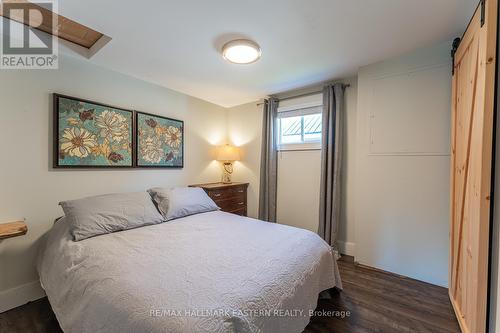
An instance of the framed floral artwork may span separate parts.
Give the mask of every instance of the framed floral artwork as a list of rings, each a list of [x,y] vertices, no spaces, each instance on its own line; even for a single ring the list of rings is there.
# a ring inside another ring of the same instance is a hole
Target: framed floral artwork
[[[134,143],[134,123],[133,111],[123,109],[90,101],[62,95],[54,94],[54,168],[128,168],[133,167],[134,155],[133,151]]]
[[[183,168],[184,158],[184,125],[183,121],[140,112],[136,112],[136,124],[137,128],[136,133],[137,136],[136,141],[136,167],[142,167],[179,168]]]

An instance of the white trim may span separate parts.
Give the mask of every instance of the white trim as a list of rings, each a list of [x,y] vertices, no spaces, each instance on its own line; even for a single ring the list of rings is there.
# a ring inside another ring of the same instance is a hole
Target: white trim
[[[319,141],[315,142],[298,143],[294,144],[279,144],[277,150],[280,151],[284,151],[305,150],[321,150],[321,143],[322,142]]]
[[[446,62],[440,62],[429,65],[418,66],[407,69],[400,70],[396,71],[390,70],[385,72],[381,74],[368,74],[368,78],[372,80],[378,80],[388,78],[405,75],[417,73],[422,71],[434,69],[444,67],[450,67],[452,62],[450,56],[450,60]]]
[[[373,123],[376,116],[373,106],[374,90],[374,85],[370,91],[370,107],[368,113],[369,118],[368,123],[368,130],[369,132],[368,137],[369,141],[368,146],[368,156],[451,156],[449,151],[428,151],[430,152],[422,151],[375,151],[373,146],[375,138]],[[407,70],[385,73],[381,75],[373,75],[368,78],[373,82],[395,77],[401,77],[426,71],[442,68],[449,68],[452,62],[447,62],[445,63],[441,63],[425,66],[421,66]]]
[[[432,152],[394,152],[376,153],[372,152],[367,154],[369,156],[451,156],[450,153]]]
[[[289,105],[291,106],[278,107],[277,110],[278,113],[283,112],[292,111],[296,110],[309,108],[318,107],[322,106],[322,101],[320,102],[312,102],[297,104]]]
[[[288,117],[285,116],[281,118],[278,114],[277,123],[277,129],[276,133],[277,149],[279,151],[308,150],[321,150],[321,139],[315,140],[309,140],[300,142],[292,143],[281,143],[281,120]],[[315,115],[322,114],[318,112],[308,113],[309,112],[299,113],[303,110],[310,110],[314,107],[319,107],[315,101],[310,103],[300,105],[302,106],[295,105],[284,108],[288,111],[282,111],[280,115],[285,115],[293,113],[298,112],[298,114],[293,114],[292,117],[301,117],[301,140],[304,140],[304,118],[302,117],[309,115]],[[321,106],[322,104],[318,105]]]
[[[339,252],[343,254],[355,257],[355,254],[356,244],[352,242],[338,241],[337,242],[339,248]]]
[[[2,313],[9,310],[25,304],[32,301],[45,297],[45,292],[42,288],[38,280],[28,283],[9,289],[0,292],[0,313]]]
[[[279,119],[286,118],[303,116],[320,114],[321,115],[323,111],[323,109],[322,105],[317,105],[319,106],[305,107],[301,107],[296,109],[292,109],[287,111],[282,111],[278,112],[277,117]]]

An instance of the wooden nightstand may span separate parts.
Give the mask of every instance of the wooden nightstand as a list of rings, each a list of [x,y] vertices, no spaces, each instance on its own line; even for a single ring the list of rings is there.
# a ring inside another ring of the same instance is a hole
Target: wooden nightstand
[[[249,183],[239,183],[235,182],[228,184],[222,183],[214,183],[190,185],[190,187],[202,187],[212,200],[220,207],[222,211],[244,216],[247,216],[247,190]]]

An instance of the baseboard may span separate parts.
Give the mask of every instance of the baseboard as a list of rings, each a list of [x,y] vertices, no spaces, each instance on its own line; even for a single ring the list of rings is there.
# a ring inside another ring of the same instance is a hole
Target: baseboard
[[[337,243],[339,247],[339,252],[347,255],[355,257],[355,252],[356,244],[351,242],[339,241],[337,241]]]
[[[38,280],[23,285],[0,292],[0,313],[2,313],[9,310],[25,304],[32,301],[39,299],[45,296],[45,293],[41,286]]]

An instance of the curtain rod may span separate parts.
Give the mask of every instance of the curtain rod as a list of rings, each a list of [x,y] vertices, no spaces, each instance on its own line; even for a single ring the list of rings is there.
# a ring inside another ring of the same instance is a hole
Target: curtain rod
[[[277,100],[281,101],[279,102],[284,101],[297,98],[309,96],[318,94],[323,92],[323,90],[318,90],[320,91],[315,91],[291,96],[279,99]],[[349,87],[352,85],[348,84],[344,84],[342,85],[344,89]],[[265,102],[261,102],[257,103],[257,106],[263,105],[264,103]]]

